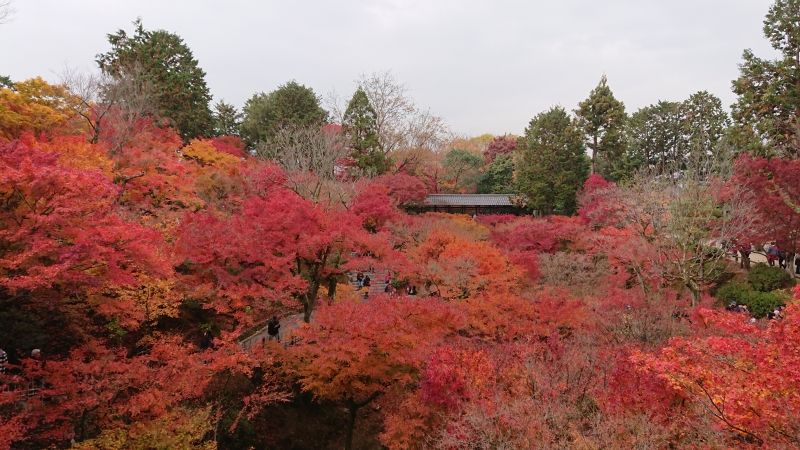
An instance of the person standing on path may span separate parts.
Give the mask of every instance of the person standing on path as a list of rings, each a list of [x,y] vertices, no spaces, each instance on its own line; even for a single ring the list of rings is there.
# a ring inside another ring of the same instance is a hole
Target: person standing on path
[[[741,257],[740,262],[740,267],[749,271],[750,269],[750,255],[753,247],[752,244],[742,244],[738,246],[738,251]]]
[[[769,265],[771,266],[775,266],[775,263],[778,259],[779,250],[776,244],[774,242],[766,245],[765,248]]]
[[[795,274],[799,276],[800,276],[800,255],[795,255]]]
[[[364,275],[360,272],[359,272],[356,277],[357,289],[358,290],[362,289],[364,285]]]
[[[280,331],[280,324],[278,318],[274,315],[268,322],[267,327],[267,331],[269,336],[268,340],[270,341],[274,339],[280,342],[279,329]]]
[[[214,348],[213,337],[212,333],[208,330],[205,330],[201,338],[200,346],[203,350],[204,349]]]

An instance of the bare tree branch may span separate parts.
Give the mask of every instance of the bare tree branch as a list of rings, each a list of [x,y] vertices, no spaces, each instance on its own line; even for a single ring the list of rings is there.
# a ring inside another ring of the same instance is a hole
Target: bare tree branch
[[[261,158],[274,160],[288,171],[312,172],[321,178],[328,179],[335,178],[335,170],[337,162],[346,157],[349,152],[344,139],[340,133],[315,127],[301,127],[289,126],[278,130],[274,138],[267,142],[260,143],[256,149],[256,155]]]
[[[368,74],[363,74],[358,81],[359,85],[365,92],[376,114],[376,123],[378,135],[383,149],[387,154],[403,148],[423,147],[436,151],[450,136],[450,132],[440,117],[432,115],[429,111],[418,108],[408,93],[406,86],[396,80],[390,71]]]
[[[752,193],[736,186],[728,186],[713,174],[709,159],[690,162],[688,168],[666,168],[658,172],[652,171],[639,173],[630,184],[622,189],[620,201],[624,206],[625,222],[634,226],[638,233],[654,250],[652,265],[666,282],[679,282],[692,293],[693,303],[698,300],[701,292],[720,275],[722,268],[720,262],[726,255],[728,245],[753,227],[755,200]]]
[[[153,86],[140,75],[141,68],[137,66],[123,68],[113,75],[105,73],[82,73],[67,67],[61,74],[62,82],[70,92],[75,100],[70,106],[77,115],[86,121],[91,131],[90,142],[96,143],[102,139],[108,140],[111,153],[117,153],[131,138],[137,123],[143,117],[157,117],[155,105],[155,95]]]

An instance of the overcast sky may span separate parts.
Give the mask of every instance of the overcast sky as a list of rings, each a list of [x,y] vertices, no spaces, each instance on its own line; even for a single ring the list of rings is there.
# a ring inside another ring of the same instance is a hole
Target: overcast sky
[[[166,29],[183,37],[207,74],[207,81],[215,100],[224,99],[239,106],[256,91],[269,91],[292,78],[311,87],[322,96],[332,91],[349,98],[360,73],[389,70],[407,86],[416,103],[443,117],[455,132],[471,135],[486,133],[521,133],[533,115],[556,104],[573,110],[605,73],[614,92],[630,111],[660,100],[681,100],[697,90],[707,90],[721,97],[726,106],[734,101],[729,84],[737,76],[742,50],[750,48],[763,57],[773,55],[760,29],[771,0],[340,0],[336,1],[156,0],[13,0],[15,12],[10,22],[0,26],[0,72],[18,80],[38,75],[55,82],[65,66],[93,71],[95,54],[108,50],[106,34],[121,28],[132,30],[131,21],[141,16],[146,29]]]

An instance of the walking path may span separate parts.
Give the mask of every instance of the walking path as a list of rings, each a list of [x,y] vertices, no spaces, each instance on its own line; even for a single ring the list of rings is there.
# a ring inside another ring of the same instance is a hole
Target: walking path
[[[761,263],[768,264],[768,260],[766,255],[762,252],[752,252],[749,256],[751,266],[757,263]],[[790,274],[796,278],[800,278],[800,275],[795,274],[795,268],[794,261],[787,261],[787,270]],[[741,263],[741,256],[736,259],[731,255],[729,255],[729,258],[738,262]],[[774,267],[779,267],[777,261]],[[797,258],[800,258],[798,255]]]
[[[369,288],[358,289],[358,283],[354,274],[350,274],[349,279],[349,283],[358,294],[363,297],[364,292],[368,292],[368,298],[385,293],[387,271],[384,269],[379,269],[368,272],[360,272],[370,277],[370,284]],[[291,336],[291,332],[299,327],[304,323],[303,318],[303,312],[282,317],[280,321],[279,337],[282,343]],[[240,344],[246,351],[258,345],[264,345],[269,339],[266,324],[254,333],[239,341]]]
[[[367,292],[369,297],[376,295],[385,293],[387,271],[384,269],[379,269],[369,272],[361,272],[370,277],[370,285],[368,289],[358,289],[358,283],[355,276],[349,276],[350,284],[357,292],[363,296],[363,292]]]

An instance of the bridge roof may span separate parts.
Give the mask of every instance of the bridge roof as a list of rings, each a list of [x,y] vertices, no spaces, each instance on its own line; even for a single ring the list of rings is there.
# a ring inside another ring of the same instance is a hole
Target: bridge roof
[[[513,194],[431,194],[425,200],[423,205],[430,206],[440,206],[445,207],[447,206],[462,207],[468,206],[473,207],[502,206],[515,206],[511,201]]]

